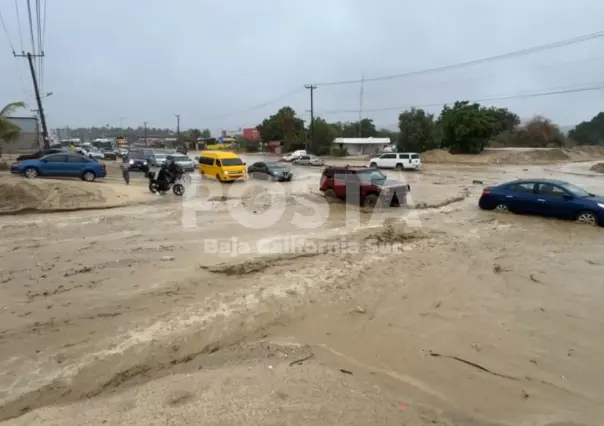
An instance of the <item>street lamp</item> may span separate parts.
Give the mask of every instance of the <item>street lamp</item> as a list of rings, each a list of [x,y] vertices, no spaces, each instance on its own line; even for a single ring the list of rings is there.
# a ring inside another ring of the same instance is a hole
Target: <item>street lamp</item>
[[[53,95],[53,92],[48,92],[43,96],[41,96],[41,100],[42,99],[49,97]]]

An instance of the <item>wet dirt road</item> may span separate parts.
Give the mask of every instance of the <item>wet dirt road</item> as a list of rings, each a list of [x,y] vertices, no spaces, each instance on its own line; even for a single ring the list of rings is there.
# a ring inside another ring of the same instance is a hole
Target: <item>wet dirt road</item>
[[[0,418],[13,425],[160,424],[382,424],[386,425],[599,424],[604,406],[601,330],[604,321],[602,275],[604,268],[600,230],[552,220],[482,212],[474,206],[483,186],[518,177],[545,176],[562,178],[604,194],[602,178],[569,174],[569,167],[483,167],[430,165],[422,172],[399,175],[411,184],[413,209],[393,209],[370,215],[337,203],[328,205],[316,192],[318,171],[296,167],[297,180],[285,186],[266,182],[224,186],[210,184],[194,198],[107,211],[0,218],[0,301]],[[273,224],[268,218],[281,207],[285,211]]]

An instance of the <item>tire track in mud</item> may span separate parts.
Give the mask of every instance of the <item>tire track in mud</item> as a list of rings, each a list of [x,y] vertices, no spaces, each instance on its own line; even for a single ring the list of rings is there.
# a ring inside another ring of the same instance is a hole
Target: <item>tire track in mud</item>
[[[96,342],[97,348],[106,348],[95,352],[88,352],[71,364],[66,363],[58,370],[56,364],[46,366],[44,360],[38,360],[33,365],[25,366],[24,376],[29,377],[25,386],[38,382],[36,389],[21,386],[16,382],[4,392],[10,399],[0,404],[0,421],[16,417],[37,408],[85,399],[125,386],[143,383],[174,372],[175,368],[202,368],[208,357],[224,348],[237,344],[267,326],[285,321],[296,314],[296,310],[320,294],[331,291],[333,301],[345,298],[357,283],[356,279],[368,265],[385,257],[382,253],[374,256],[363,254],[336,254],[329,252],[305,253],[282,258],[272,257],[236,264],[216,266],[207,269],[213,274],[230,275],[236,280],[264,270],[275,270],[272,274],[264,275],[265,280],[251,286],[244,280],[236,290],[211,296],[200,303],[184,306],[146,327],[131,330],[126,334],[105,342]],[[354,235],[361,241],[373,238],[382,241],[398,241],[410,246],[432,237],[429,233],[388,227],[383,230],[364,230]],[[52,372],[51,376],[44,376],[43,371]],[[338,263],[343,266],[334,268]],[[322,303],[330,302],[322,299]]]

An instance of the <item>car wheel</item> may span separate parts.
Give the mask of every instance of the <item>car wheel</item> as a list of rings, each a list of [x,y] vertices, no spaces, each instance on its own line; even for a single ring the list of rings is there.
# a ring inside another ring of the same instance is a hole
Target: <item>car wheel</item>
[[[497,204],[494,209],[495,211],[499,212],[506,213],[510,212],[509,206],[507,204],[501,203],[502,204]]]
[[[592,212],[590,211],[582,211],[577,215],[576,220],[579,223],[593,226],[598,225],[598,219],[596,215]]]
[[[399,163],[397,164],[396,164],[395,168],[400,171],[404,170],[404,168],[403,164]]]
[[[371,194],[366,196],[364,201],[363,202],[363,207],[372,209],[379,205],[379,198],[376,194]]]
[[[32,167],[29,167],[24,170],[24,176],[29,179],[32,179],[37,177],[39,173],[38,173],[37,169],[36,169]]]
[[[332,203],[337,202],[338,198],[337,194],[336,194],[335,190],[334,190],[330,188],[324,191],[324,195],[328,203]]]
[[[371,164],[370,162],[370,167],[377,168],[377,163],[373,162]]]
[[[88,171],[84,173],[82,179],[85,181],[89,182],[93,182],[94,181],[96,177],[95,173],[91,171]]]

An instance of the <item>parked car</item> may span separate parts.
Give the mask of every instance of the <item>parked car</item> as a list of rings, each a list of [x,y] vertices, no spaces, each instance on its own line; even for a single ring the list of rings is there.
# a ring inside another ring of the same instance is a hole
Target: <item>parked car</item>
[[[56,177],[78,177],[83,180],[91,182],[98,178],[102,178],[106,176],[106,167],[95,160],[74,152],[63,152],[50,154],[38,159],[33,159],[15,162],[11,166],[11,173],[23,175],[27,178],[35,178],[39,176]]]
[[[324,164],[324,160],[318,157],[311,155],[303,155],[293,161],[294,166],[295,165],[317,166],[323,166]]]
[[[370,167],[375,167],[387,169],[396,169],[400,170],[409,169],[418,170],[421,166],[421,160],[419,154],[415,153],[385,153],[378,157],[371,158],[369,162]]]
[[[95,147],[92,147],[87,150],[89,158],[99,159],[103,159],[105,158],[105,154],[102,151]]]
[[[481,209],[522,214],[530,214],[569,220],[575,220],[581,223],[604,226],[604,197],[595,195],[584,190],[579,187],[565,181],[544,179],[535,179],[533,180],[517,180],[484,189],[478,203]]]
[[[287,162],[292,162],[297,159],[303,155],[308,155],[306,151],[304,150],[298,150],[294,152],[286,155],[280,160]]]
[[[148,160],[149,165],[155,167],[159,167],[165,163],[168,155],[166,153],[158,152],[154,152],[153,154],[149,156],[147,162]]]
[[[357,203],[363,206],[372,208],[376,206],[390,206],[394,207],[405,205],[407,196],[411,189],[409,185],[395,180],[390,180],[379,170],[374,168],[356,167],[349,167],[345,166],[339,167],[328,166],[323,171],[320,183],[320,190],[326,197],[335,197],[350,202]]]
[[[187,172],[193,172],[196,166],[194,161],[188,156],[176,153],[177,154],[171,154],[166,157],[166,161],[173,161],[180,166]]]
[[[284,167],[280,164],[276,162],[256,162],[248,167],[248,175],[253,178],[257,179],[261,179],[277,181],[281,182],[286,181],[291,181],[293,176],[290,170]]]
[[[57,153],[62,153],[69,152],[61,148],[51,148],[49,149],[41,150],[31,154],[27,154],[21,155],[17,157],[16,161],[19,162],[32,159],[38,159],[50,154]]]
[[[129,151],[127,148],[120,148],[118,151],[118,156],[123,157],[121,158],[129,156],[128,155]]]
[[[116,160],[117,158],[117,156],[116,151],[115,151],[111,149],[104,149],[103,151],[102,149],[103,157],[106,160]]]
[[[124,161],[128,166],[129,171],[144,171],[148,169],[148,155],[144,151],[140,150],[130,150],[127,156],[124,157]]]

